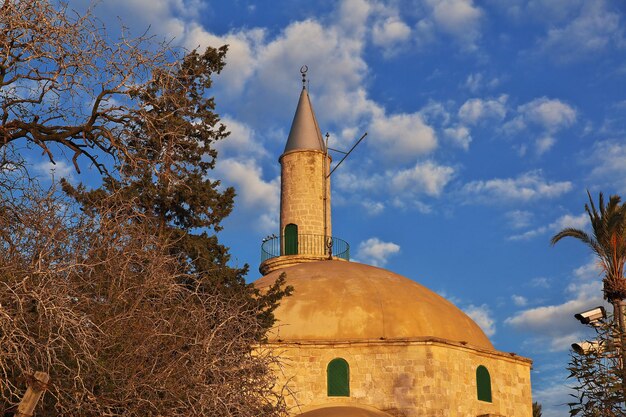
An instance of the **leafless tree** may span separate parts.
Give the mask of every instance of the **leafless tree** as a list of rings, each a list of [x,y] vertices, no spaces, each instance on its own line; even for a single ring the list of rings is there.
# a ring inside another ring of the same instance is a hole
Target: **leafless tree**
[[[51,386],[37,412],[37,416],[279,416],[284,414],[284,405],[270,369],[278,365],[274,354],[258,347],[252,335],[258,334],[258,307],[242,298],[227,298],[211,292],[201,276],[190,276],[168,249],[169,242],[149,232],[157,226],[135,210],[132,200],[118,203],[104,202],[97,215],[85,214],[52,192],[42,193],[32,186],[29,190],[0,203],[0,396],[3,400],[0,415],[16,405],[30,376],[38,369],[51,374]]]
[[[80,173],[78,160],[82,155],[101,172],[107,172],[107,157],[116,158],[126,153],[128,137],[132,135],[134,122],[140,118],[141,107],[137,106],[138,96],[144,89],[155,69],[166,71],[176,63],[166,45],[157,45],[147,36],[134,38],[123,35],[115,42],[106,35],[104,27],[90,12],[80,15],[69,9],[62,2],[53,0],[5,0],[0,8],[0,148],[14,142],[25,143],[40,148],[53,164],[59,153],[66,154]]]

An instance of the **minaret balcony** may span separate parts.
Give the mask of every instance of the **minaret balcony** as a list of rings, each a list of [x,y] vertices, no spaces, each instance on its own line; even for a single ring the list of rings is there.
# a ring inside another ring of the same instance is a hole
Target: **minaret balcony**
[[[261,264],[259,269],[262,274],[268,273],[272,270],[289,266],[299,263],[329,259],[349,261],[350,253],[349,243],[337,237],[309,234],[288,235],[274,236],[264,239],[261,248]]]

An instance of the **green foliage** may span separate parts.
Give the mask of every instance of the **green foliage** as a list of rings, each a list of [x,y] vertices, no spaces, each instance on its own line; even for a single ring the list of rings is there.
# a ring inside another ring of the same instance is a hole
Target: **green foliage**
[[[612,319],[600,322],[599,327],[595,327],[596,338],[588,343],[584,352],[572,351],[569,365],[567,369],[570,373],[568,378],[575,379],[577,383],[572,387],[577,394],[569,394],[576,400],[568,403],[571,416],[592,417],[621,417],[626,416],[626,412],[622,387],[620,342],[618,329],[613,323]]]
[[[532,405],[533,417],[542,417],[542,406],[541,404],[537,402],[533,402]]]
[[[221,71],[226,50],[226,46],[219,49],[209,48],[201,55],[194,51],[187,55],[179,67],[173,72],[156,71],[144,90],[132,92],[140,99],[139,116],[133,119],[133,136],[128,139],[128,144],[117,171],[119,175],[105,178],[104,184],[100,189],[88,191],[83,187],[75,188],[65,181],[63,189],[89,209],[105,195],[116,194],[123,200],[135,200],[141,212],[159,219],[159,228],[155,233],[169,235],[181,250],[189,255],[190,265],[199,270],[208,270],[217,266],[224,266],[229,260],[227,249],[217,244],[215,237],[208,234],[208,230],[219,231],[221,220],[231,212],[235,193],[231,187],[220,191],[220,182],[209,178],[217,153],[211,146],[214,142],[227,136],[226,127],[219,123],[219,118],[214,111],[214,100],[205,96],[211,85],[211,75]]]

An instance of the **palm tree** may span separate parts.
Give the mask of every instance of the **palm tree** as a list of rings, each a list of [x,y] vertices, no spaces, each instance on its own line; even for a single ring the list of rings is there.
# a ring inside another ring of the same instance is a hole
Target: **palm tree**
[[[616,195],[610,196],[608,203],[605,205],[603,194],[599,192],[599,203],[597,209],[588,190],[589,204],[585,204],[585,210],[589,217],[592,230],[591,234],[577,228],[565,228],[553,236],[551,240],[552,246],[565,237],[573,237],[588,245],[597,256],[604,275],[603,282],[603,293],[606,300],[613,305],[614,313],[613,317],[619,330],[622,359],[622,386],[623,400],[626,401],[626,325],[624,315],[624,306],[623,301],[626,297],[626,280],[624,276],[624,267],[626,263],[626,204],[620,204],[621,198]]]
[[[585,204],[585,210],[589,216],[592,229],[591,234],[577,228],[565,228],[551,238],[552,246],[565,237],[573,237],[588,245],[597,256],[604,274],[603,283],[604,298],[610,303],[614,305],[622,300],[626,299],[626,281],[624,277],[624,267],[626,263],[626,206],[620,204],[621,198],[616,195],[610,196],[609,201],[605,207],[603,194],[599,193],[599,212],[596,207],[588,191],[589,204]]]

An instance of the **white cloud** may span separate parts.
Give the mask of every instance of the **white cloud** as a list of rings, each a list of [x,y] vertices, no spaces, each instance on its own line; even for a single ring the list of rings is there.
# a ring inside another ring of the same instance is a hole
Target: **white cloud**
[[[413,31],[414,35],[414,41],[417,48],[421,49],[425,49],[428,45],[433,44],[436,40],[436,33],[435,24],[431,18],[426,17],[420,20],[416,23]]]
[[[455,127],[444,128],[444,135],[454,144],[467,151],[472,140],[470,131],[467,127],[463,126],[455,126]]]
[[[224,158],[218,159],[215,170],[217,174],[223,181],[227,185],[233,185],[237,191],[236,203],[240,205],[245,209],[252,212],[258,216],[259,221],[255,223],[262,232],[276,230],[278,226],[277,224],[280,192],[280,177],[267,181],[262,178],[262,171],[255,160],[251,159],[244,159]]]
[[[469,99],[461,106],[458,112],[459,118],[463,121],[470,124],[475,124],[484,119],[492,119],[501,120],[505,117],[507,112],[506,107],[507,95],[502,95],[496,99],[489,99],[485,100],[478,98]]]
[[[560,61],[567,62],[590,58],[599,52],[606,50],[611,45],[619,47],[624,47],[624,31],[619,14],[609,9],[611,3],[603,0],[582,2],[578,17],[568,19],[566,25],[558,27],[551,27],[544,38],[539,43],[539,50],[544,54]]]
[[[433,100],[429,100],[427,104],[421,108],[419,112],[423,117],[426,123],[431,123],[438,122],[443,125],[448,125],[451,117],[444,104]]]
[[[257,120],[265,120],[283,116],[283,108],[291,108],[293,96],[298,90],[297,69],[304,64],[308,64],[311,83],[322,80],[319,84],[310,84],[318,115],[329,120],[353,121],[362,118],[364,111],[366,117],[371,117],[371,103],[363,93],[358,91],[368,68],[361,56],[365,43],[365,22],[370,12],[368,3],[361,1],[343,2],[337,21],[331,21],[326,26],[313,19],[292,22],[272,38],[264,28],[243,28],[221,36],[210,33],[197,22],[189,23],[184,44],[188,47],[230,44],[226,60],[226,70],[217,76],[216,88],[219,92],[221,102],[235,99],[245,104],[239,107],[238,117],[242,118],[244,113],[251,117],[256,116]],[[347,105],[339,106],[334,102],[339,97],[345,97]],[[352,14],[343,9],[355,7]],[[266,102],[271,102],[273,106],[267,106]]]
[[[513,235],[509,237],[508,236],[508,240],[515,241],[522,241],[529,240],[538,236],[544,235],[547,231],[549,229],[545,226],[541,226],[541,227],[535,229],[529,230],[520,234]]]
[[[371,11],[366,2],[352,1],[357,10],[355,16],[345,10],[347,2],[343,4],[338,23],[325,26],[312,19],[292,23],[272,39],[268,39],[266,33],[259,29],[231,33],[224,37],[216,37],[202,30],[197,31],[197,43],[203,39],[215,45],[227,42],[231,44],[228,56],[238,62],[228,63],[227,70],[219,77],[231,77],[216,84],[223,94],[236,96],[245,104],[239,108],[238,118],[268,121],[283,116],[284,109],[292,108],[298,80],[294,69],[307,62],[312,81],[325,80],[310,88],[318,119],[330,123],[340,123],[343,130],[368,130],[371,135],[369,141],[390,160],[397,158],[408,161],[417,156],[430,152],[436,148],[437,140],[434,130],[424,121],[418,112],[388,113],[384,107],[371,100],[363,87],[367,66],[362,57],[365,35],[359,32]],[[399,27],[387,19],[389,27]],[[342,136],[338,136],[339,141],[345,140]],[[273,106],[265,105],[270,100]]]
[[[62,160],[56,160],[54,164],[48,160],[43,162],[39,163],[34,166],[36,172],[43,176],[48,176],[57,180],[64,178],[68,179],[69,181],[73,181],[74,177],[75,169],[73,166]]]
[[[488,306],[485,304],[478,306],[472,304],[462,310],[470,317],[470,318],[480,326],[487,336],[493,336],[496,332],[496,327],[494,318],[492,317],[492,313]]]
[[[215,148],[219,151],[220,158],[229,157],[236,155],[238,156],[247,155],[258,157],[267,156],[267,151],[261,144],[260,140],[257,138],[253,129],[247,125],[234,119],[230,115],[226,115],[221,118],[221,122],[225,125],[230,133],[226,138],[215,143]]]
[[[350,32],[355,32],[357,36],[362,35],[365,29],[367,21],[373,11],[373,6],[370,1],[364,0],[343,0],[339,7],[339,26]]]
[[[542,405],[542,417],[562,417],[564,414],[564,405],[572,400],[571,394],[575,391],[561,380],[541,389],[533,389],[533,401],[536,401]]]
[[[590,282],[596,282],[601,278],[602,270],[601,264],[596,257],[591,257],[586,263],[575,269],[573,272],[575,279],[566,287],[568,291],[573,292],[581,291],[581,287],[577,286],[580,284],[586,284]]]
[[[577,111],[567,104],[557,99],[549,99],[546,97],[541,97],[518,107],[518,112],[527,120],[543,127],[550,132],[554,132],[562,128],[571,126],[576,120]]]
[[[388,194],[393,197],[413,197],[424,194],[434,197],[440,196],[445,187],[453,177],[455,173],[454,167],[439,165],[432,161],[417,162],[412,168],[403,169],[395,171],[389,170],[382,174],[367,175],[363,173],[342,172],[337,175],[335,184],[343,191],[354,193]]]
[[[503,132],[510,135],[519,133],[533,126],[538,127],[542,132],[536,137],[534,142],[536,155],[541,155],[547,152],[555,145],[556,141],[554,134],[563,129],[571,126],[577,121],[577,113],[576,109],[564,102],[558,99],[550,99],[544,96],[533,100],[517,107],[515,117],[505,123],[502,128]],[[526,152],[526,146],[525,144],[520,147],[520,155],[523,156]]]
[[[527,305],[528,303],[528,301],[526,297],[519,295],[515,295],[515,294],[510,297],[515,305],[518,306],[522,307]]]
[[[541,170],[535,170],[522,174],[515,178],[506,178],[502,179],[498,178],[484,181],[472,181],[464,185],[461,192],[466,195],[469,201],[494,204],[505,204],[513,202],[526,202],[541,199],[554,198],[568,192],[572,189],[572,185],[570,181],[550,182],[544,179]]]
[[[452,178],[454,174],[454,169],[450,167],[438,165],[430,160],[425,162],[417,164],[412,168],[396,172],[391,178],[391,186],[397,192],[422,192],[431,196],[439,196],[445,186]]]
[[[599,261],[594,258],[586,264],[583,265],[575,269],[574,272],[575,277],[580,280],[590,280],[598,278],[602,272]]]
[[[574,315],[597,305],[604,305],[601,280],[595,277],[584,274],[575,278],[565,289],[569,299],[563,303],[554,305],[542,306],[523,310],[505,320],[505,324],[509,325],[519,330],[531,333],[538,340],[548,343],[551,351],[561,351],[569,349],[570,345],[583,337],[584,327],[574,319]],[[593,267],[588,264],[581,267],[583,271],[590,271]]]
[[[368,214],[373,216],[381,213],[384,211],[385,205],[384,203],[377,201],[365,200],[361,202],[361,204],[365,209],[367,213]]]
[[[535,277],[537,278],[533,278],[530,282],[530,287],[541,288],[550,288],[550,281],[548,278],[544,277]]]
[[[385,242],[375,237],[366,240],[360,243],[357,250],[357,257],[362,260],[375,266],[384,266],[387,262],[389,257],[400,252],[400,246],[391,242]]]
[[[577,216],[566,214],[560,217],[548,227],[555,231],[559,231],[565,228],[570,228],[585,229],[589,223],[589,219],[587,213],[582,213]]]
[[[480,73],[473,73],[468,75],[468,77],[467,77],[464,85],[470,92],[474,93],[478,92],[481,88],[482,87],[483,75]]]
[[[372,40],[375,45],[388,48],[397,45],[397,44],[407,40],[411,34],[411,30],[409,26],[397,17],[389,17],[383,21],[375,23],[372,32]]]
[[[561,351],[569,349],[570,345],[581,338],[582,329],[580,323],[574,319],[574,315],[589,308],[603,303],[600,285],[590,285],[585,289],[596,296],[587,296],[580,294],[577,298],[569,300],[562,304],[538,307],[522,311],[515,316],[510,317],[505,320],[505,324],[513,326],[517,329],[535,334],[539,338],[548,340],[551,351]]]
[[[220,47],[228,44],[228,52],[225,60],[227,69],[215,77],[220,81],[217,85],[222,93],[231,96],[237,96],[242,92],[248,81],[257,69],[259,51],[265,40],[265,30],[258,28],[229,33],[223,36],[218,36],[208,32],[199,23],[189,23],[184,43],[188,49],[212,47]]]
[[[536,151],[538,155],[542,155],[543,154],[552,148],[556,141],[553,137],[549,136],[545,136],[538,138],[536,141]]]
[[[198,0],[110,0],[102,3],[101,7],[108,9],[115,16],[125,16],[122,23],[127,25],[131,22],[134,29],[138,31],[143,32],[150,27],[152,32],[166,36],[168,40],[173,39],[180,41],[185,35],[186,23],[198,17],[203,8],[203,3]]]
[[[374,118],[370,125],[370,129],[372,137],[371,142],[377,148],[388,158],[397,161],[408,161],[416,157],[433,151],[437,145],[437,140],[434,129],[426,124],[419,113],[408,114],[407,113],[388,115],[381,114]]]
[[[325,26],[314,20],[306,20],[292,23],[288,26],[274,39],[264,45],[259,53],[258,72],[255,86],[260,87],[262,92],[274,91],[288,97],[292,96],[294,85],[284,81],[294,78],[294,68],[298,68],[305,62],[309,67],[311,74],[315,74],[314,80],[325,80],[315,85],[313,91],[322,96],[328,95],[337,96],[337,92],[352,91],[360,85],[367,66],[361,56],[362,49],[364,45],[362,39],[350,37],[341,32],[340,28],[332,26]],[[317,108],[326,107],[322,105]]]
[[[585,0],[531,0],[526,3],[528,13],[532,15],[533,18],[546,21],[552,24],[557,22],[570,21],[575,18]]]
[[[588,216],[585,212],[577,216],[573,216],[569,214],[562,215],[553,222],[546,226],[542,226],[525,232],[521,234],[510,236],[508,239],[513,241],[518,240],[527,240],[544,234],[548,232],[555,233],[566,228],[571,228],[582,229],[586,228],[589,222]]]
[[[426,4],[430,7],[431,14],[423,25],[430,21],[434,22],[436,28],[445,33],[453,36],[459,40],[465,47],[471,50],[476,48],[475,42],[480,38],[480,24],[482,19],[483,13],[479,7],[475,6],[473,0],[426,0]]]
[[[533,216],[532,212],[521,210],[514,210],[506,213],[505,216],[509,223],[510,227],[515,229],[519,229],[527,227],[530,223]]]
[[[485,76],[481,73],[470,73],[467,77],[463,85],[466,89],[473,93],[476,93],[486,88],[492,88],[497,87],[500,83],[500,79],[496,78],[493,78],[489,80],[485,79]]]
[[[530,286],[540,288],[550,288],[550,281],[545,277],[535,277],[537,278],[533,278],[530,282]]]
[[[621,193],[626,193],[626,145],[622,138],[621,142],[617,140],[609,140],[597,142],[593,145],[590,155],[586,156],[586,161],[592,168],[589,176],[591,180],[604,187],[609,183]]]

